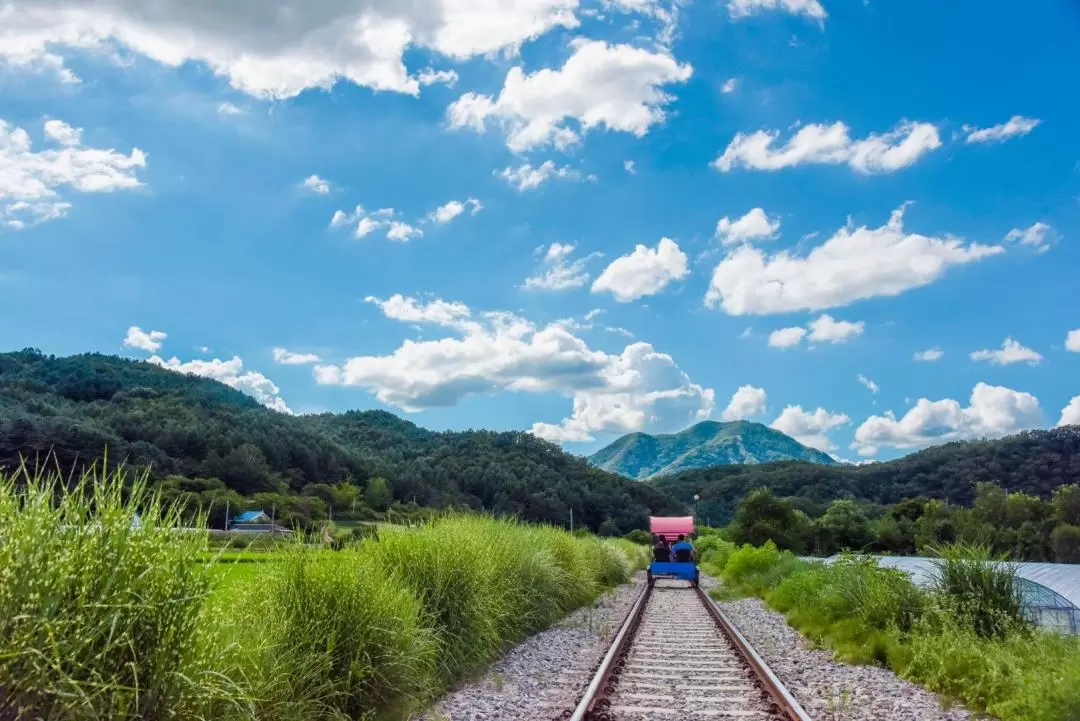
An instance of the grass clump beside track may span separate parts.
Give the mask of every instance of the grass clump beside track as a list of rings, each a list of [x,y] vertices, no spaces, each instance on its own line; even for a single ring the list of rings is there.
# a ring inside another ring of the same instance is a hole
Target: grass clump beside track
[[[935,577],[930,587],[918,588],[903,571],[880,568],[873,559],[848,554],[829,564],[803,561],[767,542],[763,548],[722,543],[705,555],[704,570],[723,579],[726,586],[713,592],[717,597],[758,595],[773,608],[786,614],[789,623],[817,643],[834,650],[839,659],[854,663],[872,663],[891,668],[899,675],[1004,721],[1080,721],[1080,639],[1034,629],[1023,615],[1014,568],[979,546],[956,545],[939,548]]]
[[[384,529],[379,540],[363,540],[334,551],[296,541],[258,555],[268,562],[224,561],[209,550],[206,528],[179,532],[179,509],[160,505],[141,479],[130,482],[120,472],[101,479],[89,474],[70,489],[61,479],[24,472],[0,477],[0,719],[255,719],[274,721],[401,718],[456,681],[478,671],[514,643],[593,600],[605,589],[628,580],[648,552],[627,541],[573,535],[558,529],[484,517],[451,516],[416,529]],[[137,511],[142,528],[132,523]]]

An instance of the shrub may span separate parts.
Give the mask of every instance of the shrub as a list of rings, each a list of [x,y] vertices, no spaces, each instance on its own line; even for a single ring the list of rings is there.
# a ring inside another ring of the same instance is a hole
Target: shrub
[[[988,546],[955,543],[938,547],[935,551],[939,558],[934,563],[933,585],[941,604],[963,624],[972,627],[979,636],[985,638],[1002,638],[1012,631],[1024,629],[1030,625],[1024,616],[1016,568],[1002,557],[992,555]]]
[[[201,611],[210,587],[210,562],[200,561],[207,549],[207,533],[199,518],[196,532],[176,532],[181,512],[176,505],[164,506],[146,490],[145,476],[139,477],[127,488],[122,470],[103,476],[92,471],[67,488],[67,478],[24,470],[0,477],[0,715],[5,705],[26,718],[65,718],[158,719],[200,716],[216,700],[232,692],[215,670],[217,648],[202,638]]]
[[[625,539],[636,544],[651,546],[652,542],[652,536],[648,531],[641,529],[634,529],[624,536]]]

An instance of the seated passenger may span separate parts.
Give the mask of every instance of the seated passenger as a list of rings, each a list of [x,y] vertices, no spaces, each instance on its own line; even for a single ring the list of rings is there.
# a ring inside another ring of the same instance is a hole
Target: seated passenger
[[[654,540],[653,553],[654,561],[661,562],[670,562],[671,558],[671,551],[665,538],[661,535],[657,535]]]
[[[680,534],[677,541],[672,548],[675,554],[676,562],[686,563],[694,561],[693,547],[683,534]]]

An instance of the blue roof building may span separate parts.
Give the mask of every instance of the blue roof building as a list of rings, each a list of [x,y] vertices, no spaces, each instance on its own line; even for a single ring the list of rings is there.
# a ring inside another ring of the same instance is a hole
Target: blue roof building
[[[257,510],[255,511],[247,511],[235,517],[231,522],[234,524],[268,523],[271,519],[263,510]]]

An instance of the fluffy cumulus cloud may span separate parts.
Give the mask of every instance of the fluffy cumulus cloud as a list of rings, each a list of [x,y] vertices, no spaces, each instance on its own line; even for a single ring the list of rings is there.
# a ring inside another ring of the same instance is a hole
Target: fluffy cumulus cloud
[[[638,298],[658,293],[671,282],[685,278],[689,272],[687,255],[680,250],[676,242],[667,238],[662,238],[655,249],[639,244],[632,253],[622,256],[611,263],[594,282],[591,289],[593,293],[610,292],[618,302],[630,302]]]
[[[716,227],[716,236],[724,245],[732,245],[750,241],[772,239],[777,237],[780,227],[780,218],[770,218],[762,208],[754,208],[736,220],[732,220],[725,216],[719,221]]]
[[[810,342],[820,342],[841,343],[862,334],[865,325],[863,321],[856,322],[838,321],[828,314],[824,314],[810,323],[809,328],[810,332],[809,337]]]
[[[193,360],[185,363],[175,357],[165,360],[155,355],[148,359],[148,362],[176,372],[213,379],[238,390],[252,397],[264,406],[282,413],[292,414],[291,410],[280,395],[280,389],[266,376],[256,371],[245,371],[241,357],[235,356],[228,361],[219,359],[205,360]]]
[[[922,398],[899,419],[891,411],[882,416],[872,416],[862,423],[856,431],[852,448],[865,456],[875,455],[881,447],[912,449],[957,440],[1001,437],[1027,428],[1040,427],[1043,423],[1043,415],[1038,399],[1031,394],[980,382],[974,387],[967,407],[952,399],[933,401]]]
[[[929,284],[941,278],[950,267],[967,264],[1004,251],[1004,247],[969,244],[955,237],[935,237],[905,232],[902,207],[893,213],[886,224],[877,228],[846,226],[803,258],[788,250],[770,254],[746,244],[734,250],[715,267],[706,299],[707,306],[720,308],[732,315],[784,313],[801,310],[816,310],[846,305],[860,299],[898,295],[908,290]]]
[[[732,396],[728,405],[721,415],[722,420],[727,421],[743,420],[765,412],[767,396],[764,389],[747,384],[739,387]]]
[[[827,435],[832,429],[849,423],[850,419],[846,414],[830,412],[820,407],[812,412],[803,410],[800,405],[788,405],[770,426],[794,438],[804,445],[828,453],[838,448]]]
[[[465,201],[451,200],[437,208],[428,215],[426,219],[431,222],[442,225],[448,223],[464,213],[468,209],[472,215],[476,215],[483,207],[482,203],[476,198],[469,198]]]
[[[1027,135],[1040,124],[1041,120],[1017,115],[1012,117],[1006,122],[988,128],[980,129],[970,126],[964,126],[964,130],[968,133],[966,143],[999,143],[1014,137]]]
[[[1074,396],[1066,406],[1062,410],[1057,426],[1074,425],[1080,425],[1080,396]]]
[[[299,353],[288,350],[284,348],[276,347],[272,351],[274,361],[283,365],[303,365],[320,362],[320,358],[318,355],[309,353]]]
[[[738,79],[733,77],[725,81],[721,88],[721,93],[728,94],[735,91],[738,86]]]
[[[768,345],[772,347],[784,349],[799,345],[807,334],[806,329],[798,326],[778,329],[770,333],[768,337]]]
[[[573,413],[558,424],[536,423],[531,432],[555,441],[585,441],[598,432],[621,433],[645,429],[675,429],[708,417],[714,406],[714,392],[693,383],[669,356],[644,343],[633,343],[615,355],[595,350],[560,322],[541,327],[509,312],[473,313],[465,304],[434,300],[425,302],[399,295],[386,300],[371,298],[387,317],[405,322],[427,322],[447,330],[447,337],[428,341],[407,340],[390,355],[355,357],[340,366],[316,366],[317,382],[360,386],[375,394],[380,401],[408,411],[454,404],[468,396],[506,391],[559,394],[572,399]]]
[[[60,191],[65,188],[82,193],[103,193],[140,187],[137,170],[146,167],[146,155],[136,148],[128,155],[109,149],[82,146],[82,131],[58,120],[46,120],[43,134],[47,144],[54,146],[34,151],[29,133],[0,119],[0,227],[20,229],[64,216],[72,205],[60,197]],[[0,47],[3,47],[3,32],[0,28]]]
[[[1069,330],[1066,337],[1065,345],[1066,351],[1076,352],[1080,352],[1080,329]]]
[[[1009,242],[1018,242],[1023,245],[1032,246],[1038,253],[1044,253],[1050,250],[1051,246],[1058,238],[1058,233],[1048,224],[1041,222],[1037,222],[1027,228],[1014,228],[1007,233],[1005,240]]]
[[[775,170],[806,164],[844,164],[861,173],[888,173],[908,167],[925,154],[940,147],[941,143],[937,127],[932,124],[903,121],[892,131],[881,134],[872,134],[863,139],[853,141],[846,123],[837,122],[830,125],[818,124],[805,125],[784,145],[775,145],[780,135],[779,131],[760,130],[750,134],[738,133],[723,153],[712,164],[718,171],[727,172],[740,167],[757,170]]]
[[[541,70],[527,75],[520,66],[510,69],[498,97],[467,93],[448,107],[447,116],[451,128],[471,128],[482,133],[490,122],[497,122],[505,131],[508,148],[517,152],[549,146],[565,149],[578,143],[585,132],[598,127],[642,136],[666,118],[665,106],[673,99],[662,89],[667,85],[686,82],[692,74],[691,65],[681,64],[664,50],[653,51],[626,45],[612,45],[602,41],[579,39],[573,42],[573,52],[562,68]]]
[[[1033,365],[1039,364],[1044,357],[1038,352],[1024,346],[1019,342],[1008,336],[1004,341],[1001,349],[983,349],[970,353],[970,359],[978,361],[987,361],[995,365],[1010,365],[1023,362]]]
[[[773,11],[781,11],[797,15],[805,15],[820,22],[824,21],[827,16],[826,10],[818,0],[728,0],[727,6],[731,19],[739,19],[762,12]]]
[[[370,213],[361,206],[359,205],[351,212],[336,210],[331,219],[330,228],[337,228],[354,226],[353,234],[355,238],[361,239],[379,230],[386,229],[386,239],[398,242],[406,242],[415,237],[422,236],[424,231],[405,222],[393,219],[397,212],[392,208],[383,208]]]
[[[303,185],[304,188],[318,194],[328,194],[330,191],[330,185],[328,181],[314,174],[304,180]]]
[[[558,167],[549,159],[536,168],[527,162],[516,168],[508,167],[500,171],[494,173],[519,191],[534,190],[551,178],[581,180],[583,175],[578,171],[567,166]],[[588,179],[596,179],[593,175]]]
[[[913,357],[914,360],[920,362],[933,362],[941,359],[944,355],[944,351],[939,348],[935,347],[922,351],[916,352]]]
[[[528,289],[556,291],[582,287],[588,282],[590,275],[585,269],[588,262],[603,254],[593,253],[586,256],[571,260],[571,256],[576,248],[576,244],[555,242],[550,245],[544,255],[541,268],[537,274],[526,279],[524,287]]]
[[[287,98],[310,88],[327,88],[341,79],[374,89],[416,94],[423,84],[454,81],[450,71],[422,70],[418,77],[410,74],[402,58],[411,47],[430,50],[455,60],[502,52],[513,53],[525,42],[558,27],[576,28],[578,0],[417,0],[403,3],[396,0],[333,0],[299,5],[289,0],[265,0],[253,3],[120,0],[92,3],[75,0],[16,0],[4,6],[0,32],[0,62],[55,72],[64,82],[77,82],[77,78],[64,64],[63,55],[71,49],[111,56],[118,47],[172,67],[191,61],[202,62],[237,89],[258,97]]]
[[[166,333],[157,330],[145,331],[137,326],[131,326],[127,331],[123,344],[126,347],[137,349],[152,353],[158,351],[162,346],[164,340],[168,337]]]

